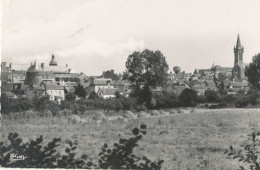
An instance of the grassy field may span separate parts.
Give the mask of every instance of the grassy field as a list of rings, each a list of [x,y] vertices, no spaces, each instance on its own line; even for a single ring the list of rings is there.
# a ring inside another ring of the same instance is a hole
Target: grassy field
[[[121,137],[130,137],[132,129],[139,126],[140,124],[144,123],[148,126],[147,133],[140,142],[138,148],[136,148],[135,153],[146,156],[152,160],[160,159],[164,160],[163,169],[188,169],[192,170],[199,169],[236,169],[239,165],[237,160],[229,159],[222,153],[232,145],[236,148],[245,140],[249,138],[248,134],[254,131],[260,131],[260,110],[254,109],[217,109],[219,110],[196,109],[195,113],[178,113],[166,116],[131,119],[127,121],[113,120],[98,123],[92,122],[85,122],[75,123],[68,121],[68,118],[64,116],[60,117],[54,117],[50,116],[44,117],[19,118],[14,120],[3,116],[1,124],[1,141],[7,142],[7,137],[10,132],[16,132],[21,136],[24,141],[27,141],[43,135],[45,142],[49,142],[55,137],[62,137],[61,153],[67,145],[65,140],[77,140],[78,144],[77,152],[81,155],[85,153],[95,160],[103,144],[108,143],[110,147]],[[86,119],[86,115],[80,116]]]

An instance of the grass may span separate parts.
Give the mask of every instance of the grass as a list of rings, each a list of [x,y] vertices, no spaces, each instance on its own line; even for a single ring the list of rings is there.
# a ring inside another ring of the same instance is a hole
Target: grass
[[[127,137],[131,135],[131,130],[144,122],[147,126],[147,134],[140,142],[138,148],[136,148],[135,153],[146,156],[152,160],[160,159],[164,160],[163,169],[188,169],[192,170],[199,169],[237,169],[239,165],[237,160],[229,159],[223,154],[225,149],[229,148],[230,145],[237,147],[250,136],[247,135],[255,131],[260,131],[260,110],[254,109],[219,109],[217,110],[197,109],[195,113],[178,113],[173,115],[158,117],[151,117],[134,119],[124,122],[116,120],[97,123],[92,122],[86,123],[73,123],[68,121],[67,117],[54,117],[50,116],[44,117],[35,117],[11,119],[3,116],[1,130],[1,141],[7,142],[7,137],[10,132],[16,132],[22,137],[25,142],[29,140],[43,135],[45,143],[56,137],[61,137],[62,141],[62,145],[60,149],[67,146],[66,140],[77,140],[79,145],[77,151],[79,155],[86,154],[96,160],[99,152],[104,143],[108,143],[110,147],[121,137]],[[86,118],[86,115],[80,117]]]

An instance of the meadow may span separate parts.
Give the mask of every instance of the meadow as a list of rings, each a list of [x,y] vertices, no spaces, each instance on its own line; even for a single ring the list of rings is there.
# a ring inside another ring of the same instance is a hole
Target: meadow
[[[260,135],[260,109],[196,109],[191,112],[187,110],[183,113],[177,113],[164,116],[151,116],[132,119],[125,119],[105,120],[100,122],[92,121],[70,121],[67,116],[54,116],[50,115],[41,117],[36,115],[32,116],[18,117],[11,117],[6,115],[2,115],[1,128],[1,137],[0,141],[8,142],[7,138],[9,133],[17,132],[24,142],[42,135],[46,143],[50,141],[55,137],[61,137],[61,144],[59,152],[63,152],[64,148],[68,145],[66,141],[71,140],[76,140],[78,144],[77,152],[79,155],[86,154],[95,161],[104,143],[107,143],[110,147],[121,138],[127,138],[131,136],[131,130],[139,126],[144,123],[147,125],[147,133],[140,142],[134,153],[146,156],[152,160],[161,159],[165,161],[162,169],[188,169],[192,170],[201,169],[222,169],[230,170],[239,168],[239,162],[224,155],[224,151],[231,145],[238,148],[242,142],[249,138],[251,133],[255,131]],[[88,120],[88,115],[78,115],[84,120]],[[115,116],[122,113],[106,113],[107,116],[111,115]]]

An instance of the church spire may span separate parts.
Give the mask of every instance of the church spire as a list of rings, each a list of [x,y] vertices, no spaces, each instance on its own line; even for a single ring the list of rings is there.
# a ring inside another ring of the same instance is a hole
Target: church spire
[[[241,45],[240,38],[239,34],[238,34],[236,46],[236,48],[241,48]]]

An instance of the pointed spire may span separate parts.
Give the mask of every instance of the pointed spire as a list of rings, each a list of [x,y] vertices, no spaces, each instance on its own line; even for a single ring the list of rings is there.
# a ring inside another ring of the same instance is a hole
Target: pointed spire
[[[236,48],[241,48],[241,46],[240,37],[238,33],[237,41]]]
[[[35,59],[34,66],[34,70],[39,70],[39,68],[36,60]]]

